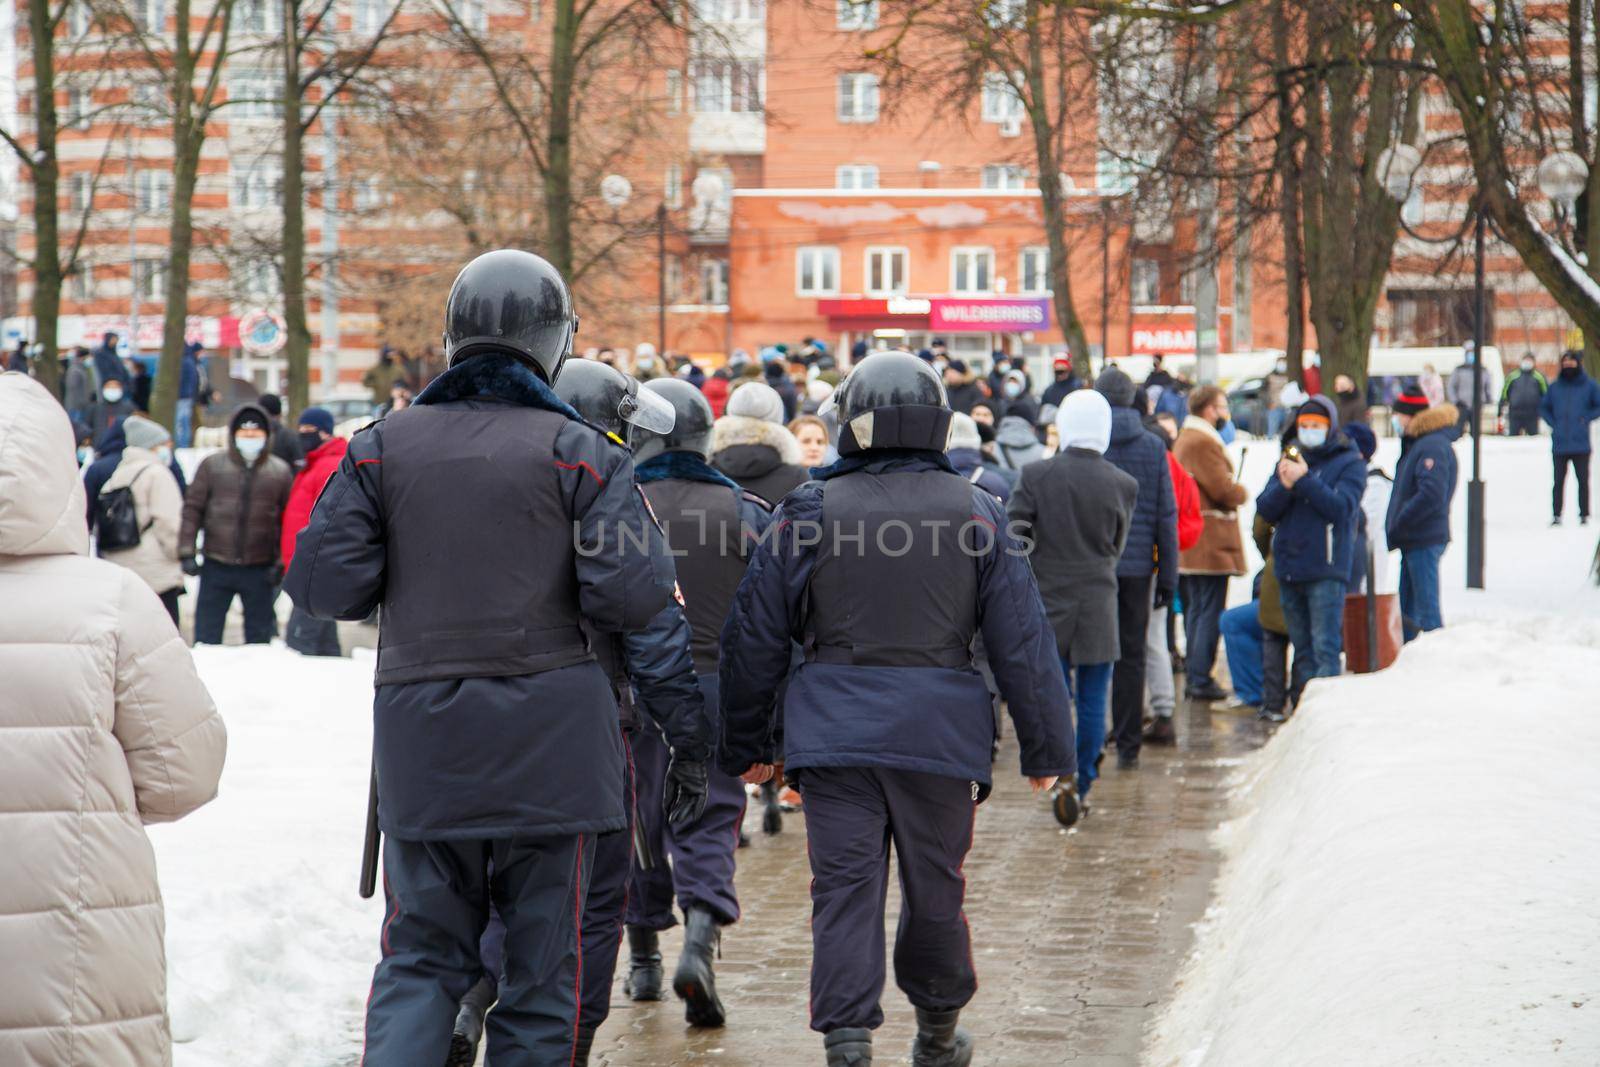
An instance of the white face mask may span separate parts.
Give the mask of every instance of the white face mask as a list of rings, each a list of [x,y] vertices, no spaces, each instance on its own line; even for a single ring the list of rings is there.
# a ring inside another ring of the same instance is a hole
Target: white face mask
[[[170,465],[173,457],[171,448],[167,446],[162,446],[156,449],[155,454],[160,463],[164,465]]]
[[[235,445],[247,464],[254,463],[262,452],[266,444],[266,438],[236,438]]]
[[[123,391],[119,388],[108,388],[103,391],[104,399],[109,403],[118,403],[123,397]]]
[[[83,446],[77,449],[77,455],[80,466],[88,463],[93,457],[93,449],[88,446]]]
[[[1326,442],[1328,432],[1326,428],[1319,426],[1308,426],[1297,429],[1297,436],[1300,443],[1304,448],[1313,450],[1323,446]]]
[[[1535,365],[1533,361],[1527,359],[1520,364],[1522,371],[1532,371]]]

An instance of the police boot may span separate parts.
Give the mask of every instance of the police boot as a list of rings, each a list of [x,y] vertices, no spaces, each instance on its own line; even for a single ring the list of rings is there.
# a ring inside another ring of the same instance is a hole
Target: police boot
[[[685,916],[684,943],[673,982],[674,993],[686,1002],[685,1018],[689,1024],[701,1027],[722,1027],[726,1020],[724,1008],[716,992],[712,958],[720,945],[720,928],[712,912],[696,907],[688,910]]]
[[[916,1008],[918,1031],[912,1047],[912,1067],[968,1067],[973,1057],[973,1041],[969,1033],[957,1025],[960,1010],[938,1011]]]
[[[476,1062],[478,1048],[482,1038],[486,1013],[497,999],[497,983],[489,977],[483,977],[463,998],[453,1030],[445,1067],[470,1067]]]
[[[872,1031],[864,1028],[845,1028],[832,1031],[825,1035],[824,1040],[827,1067],[872,1067]]]
[[[662,958],[659,948],[658,935],[655,930],[629,925],[627,932],[630,954],[630,969],[625,984],[625,992],[633,1001],[657,1001],[661,999],[661,989],[663,977]]]
[[[595,1030],[585,1027],[578,1027],[574,1047],[574,1053],[570,1061],[570,1067],[588,1067],[590,1054],[595,1036]]]
[[[763,804],[763,818],[762,822],[763,832],[769,835],[780,833],[783,827],[782,814],[778,792],[778,783],[774,780],[770,779],[760,787]]]

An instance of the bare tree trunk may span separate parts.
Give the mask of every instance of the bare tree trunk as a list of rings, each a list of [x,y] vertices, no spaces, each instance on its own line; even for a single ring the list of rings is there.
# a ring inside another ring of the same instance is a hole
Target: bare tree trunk
[[[1297,383],[1304,385],[1305,312],[1304,307],[1305,272],[1304,252],[1301,239],[1300,176],[1294,155],[1298,132],[1287,71],[1289,66],[1288,44],[1289,26],[1283,0],[1277,0],[1273,9],[1273,40],[1277,102],[1276,160],[1280,189],[1280,226],[1283,238],[1286,297],[1286,358],[1290,374]]]
[[[178,397],[183,349],[186,342],[189,278],[193,239],[193,200],[196,185],[202,134],[195,132],[192,105],[181,99],[177,105],[174,124],[174,165],[172,213],[169,229],[169,245],[164,289],[163,342],[150,404],[152,418],[164,426],[172,426]]]
[[[310,332],[308,328],[305,295],[304,148],[305,129],[302,124],[299,7],[297,0],[283,0],[283,95],[281,113],[283,128],[282,172],[282,208],[283,218],[282,287],[286,333],[285,355],[288,378],[286,405],[288,415],[295,415],[309,405]],[[326,212],[326,198],[335,194],[332,189],[324,190]]]
[[[579,21],[575,0],[554,0],[552,43],[549,68],[549,115],[547,137],[547,163],[543,191],[548,232],[546,258],[568,279],[573,277],[574,259],[571,223],[572,201],[572,113],[574,100]]]
[[[54,40],[55,23],[51,16],[49,0],[29,0],[28,12],[35,85],[33,100],[36,123],[36,152],[24,164],[32,180],[35,239],[33,262],[34,286],[31,301],[36,341],[41,346],[34,364],[36,377],[55,395],[59,395],[59,366],[56,356],[62,279],[59,228],[59,171],[57,153],[58,116],[55,99]]]

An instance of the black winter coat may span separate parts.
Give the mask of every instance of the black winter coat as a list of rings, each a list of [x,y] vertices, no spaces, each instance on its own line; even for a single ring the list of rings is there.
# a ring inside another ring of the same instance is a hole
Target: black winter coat
[[[439,377],[415,401],[445,409],[456,425],[471,415],[467,439],[446,442],[418,469],[384,469],[385,419],[358,433],[299,537],[284,587],[299,608],[319,618],[361,619],[387,601],[387,546],[407,537],[409,553],[430,545],[438,566],[452,568],[463,597],[496,581],[481,561],[506,553],[506,539],[522,547],[527,567],[536,568],[554,555],[572,560],[573,574],[555,577],[575,590],[575,603],[559,605],[602,632],[629,632],[649,626],[672,598],[673,572],[659,528],[651,521],[634,480],[631,455],[584,422],[526,367],[507,356],[471,357]],[[607,673],[591,658],[530,673],[503,673],[488,662],[451,677],[378,685],[374,702],[374,747],[383,831],[401,840],[472,839],[604,833],[625,828],[623,754],[616,705]],[[426,506],[447,479],[453,497],[490,501],[523,499],[522,483],[539,482],[561,501],[559,514],[535,515],[508,506],[501,522],[465,525]],[[507,454],[497,444],[527,425],[525,407],[563,416],[547,455],[528,459],[525,470],[474,460],[472,455]],[[385,479],[394,491],[409,494],[404,504],[420,528],[396,529],[386,513]],[[452,602],[437,612],[460,617],[472,606]],[[564,545],[574,536],[585,549],[568,556]],[[406,604],[411,615],[428,615],[429,605]]]
[[[1156,587],[1169,591],[1176,590],[1178,576],[1177,511],[1166,446],[1162,439],[1144,427],[1138,414],[1131,408],[1113,408],[1111,440],[1105,458],[1138,481],[1139,493],[1127,540],[1117,570],[1119,577],[1138,577],[1156,573]]]
[[[809,473],[801,461],[799,446],[793,435],[783,426],[746,416],[725,416],[714,423],[711,465],[774,507],[792,490],[809,479]]]

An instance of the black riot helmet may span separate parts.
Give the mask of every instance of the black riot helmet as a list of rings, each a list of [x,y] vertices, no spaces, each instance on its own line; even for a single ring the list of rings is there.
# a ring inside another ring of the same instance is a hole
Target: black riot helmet
[[[597,360],[574,359],[566,364],[553,388],[557,396],[570,405],[587,421],[605,431],[625,446],[631,444],[633,429],[637,427],[659,433],[671,432],[674,424],[674,412],[671,405],[652,393],[643,392],[638,381]]]
[[[570,351],[578,321],[567,284],[551,264],[535,254],[513,249],[503,249],[481,254],[465,266],[455,280],[448,299],[443,339],[448,367],[471,357],[493,351],[511,354],[537,371],[548,385],[555,381]]]
[[[669,451],[688,451],[706,459],[710,456],[714,416],[709,402],[700,390],[688,381],[675,378],[659,378],[644,383],[641,391],[669,403],[676,415],[669,432],[652,431],[640,434],[636,449],[636,460],[640,462]]]
[[[900,448],[945,451],[952,423],[952,415],[941,378],[929,363],[909,353],[891,351],[872,354],[859,361],[819,411],[819,416],[836,409],[840,431],[837,448],[841,456],[870,449]]]

